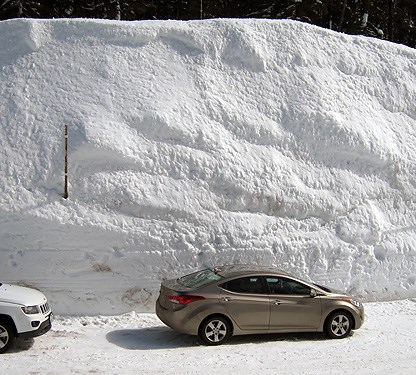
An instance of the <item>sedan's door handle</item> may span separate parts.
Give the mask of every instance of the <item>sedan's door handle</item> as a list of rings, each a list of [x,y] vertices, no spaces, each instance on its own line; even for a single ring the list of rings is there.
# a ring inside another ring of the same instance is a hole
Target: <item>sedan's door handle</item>
[[[272,302],[274,305],[280,305],[281,303],[281,301],[276,300]]]
[[[222,300],[223,302],[227,302],[231,301],[231,298],[229,297],[223,297]]]

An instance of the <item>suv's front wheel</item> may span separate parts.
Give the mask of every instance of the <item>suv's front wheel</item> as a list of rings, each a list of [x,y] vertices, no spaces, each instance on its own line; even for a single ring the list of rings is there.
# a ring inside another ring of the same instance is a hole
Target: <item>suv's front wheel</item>
[[[9,323],[2,320],[0,320],[0,354],[6,352],[11,346],[14,340],[14,332],[12,328]]]

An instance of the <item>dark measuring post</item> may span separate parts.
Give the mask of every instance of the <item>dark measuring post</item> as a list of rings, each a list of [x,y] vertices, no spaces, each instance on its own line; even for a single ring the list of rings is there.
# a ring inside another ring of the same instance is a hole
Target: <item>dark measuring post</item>
[[[68,127],[69,126],[65,125],[65,152],[64,171],[65,180],[64,185],[64,196],[63,196],[66,200],[68,197]]]

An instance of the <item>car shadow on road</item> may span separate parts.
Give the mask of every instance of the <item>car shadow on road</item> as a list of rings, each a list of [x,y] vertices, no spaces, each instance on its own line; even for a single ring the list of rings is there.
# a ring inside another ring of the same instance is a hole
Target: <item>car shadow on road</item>
[[[124,329],[111,331],[106,336],[107,341],[122,348],[130,350],[146,350],[169,349],[189,347],[194,347],[202,344],[197,336],[192,336],[179,333],[167,327],[159,326],[161,327],[155,327],[139,329]],[[326,336],[322,333],[292,333],[288,334],[274,334],[252,335],[247,335],[231,337],[224,345],[260,344],[270,342],[277,342],[282,341],[289,342],[297,341],[301,342],[308,341],[320,341],[327,340]]]
[[[111,331],[106,336],[107,341],[125,349],[134,350],[170,349],[181,347],[189,347],[196,346],[198,341],[198,337],[182,334],[174,331],[167,327],[159,326],[161,327],[155,327],[139,329],[124,329]]]
[[[321,332],[309,332],[305,333],[272,333],[262,334],[244,335],[232,337],[227,343],[230,344],[248,344],[246,343],[259,344],[273,342],[296,342],[319,341],[324,341],[329,339]]]
[[[18,353],[23,352],[29,350],[33,347],[35,340],[31,338],[26,339],[18,338],[14,341],[13,345],[10,348],[7,353],[9,354],[14,353]]]

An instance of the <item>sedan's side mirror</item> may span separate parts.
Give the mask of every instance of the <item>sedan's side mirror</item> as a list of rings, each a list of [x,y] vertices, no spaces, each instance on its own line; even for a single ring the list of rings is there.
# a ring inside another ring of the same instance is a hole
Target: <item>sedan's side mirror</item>
[[[315,289],[311,289],[310,294],[311,297],[313,298],[317,296],[318,294],[316,290]]]

